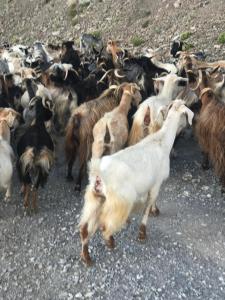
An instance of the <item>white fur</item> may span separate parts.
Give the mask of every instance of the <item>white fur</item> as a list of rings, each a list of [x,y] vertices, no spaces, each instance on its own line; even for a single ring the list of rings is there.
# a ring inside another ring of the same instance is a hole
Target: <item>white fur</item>
[[[183,114],[187,115],[189,124],[192,124],[193,113],[184,104],[183,100],[175,100],[161,129],[154,134],[147,137],[137,144],[127,148],[109,156],[105,156],[100,159],[91,159],[89,178],[90,182],[87,188],[85,196],[85,202],[80,222],[82,243],[82,258],[88,263],[86,246],[91,236],[96,231],[98,227],[103,228],[103,236],[106,241],[109,241],[113,234],[121,229],[132,211],[136,207],[145,205],[145,211],[142,219],[140,231],[142,227],[146,228],[149,213],[151,208],[155,208],[157,198],[162,182],[168,178],[170,169],[170,154],[177,132],[181,125],[180,121]]]
[[[13,165],[12,161],[13,155],[13,151],[11,147],[8,142],[2,139],[2,137],[0,137],[0,189],[6,190],[5,200],[9,199],[11,196],[11,182],[13,171]]]
[[[156,78],[155,81],[161,86],[158,95],[150,97],[143,102],[139,107],[137,111],[134,116],[133,126],[132,127],[129,138],[129,145],[132,145],[139,141],[144,137],[143,133],[144,121],[145,115],[148,108],[150,109],[150,123],[148,127],[148,133],[153,133],[161,127],[165,118],[161,109],[162,107],[171,103],[184,88],[177,85],[180,80],[187,81],[187,79],[178,76],[174,74],[170,74],[164,77]],[[138,135],[134,132],[138,130]]]

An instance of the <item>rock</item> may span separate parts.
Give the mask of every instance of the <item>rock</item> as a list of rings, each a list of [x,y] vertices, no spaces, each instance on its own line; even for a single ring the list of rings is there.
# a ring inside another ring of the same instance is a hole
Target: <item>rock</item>
[[[60,31],[55,31],[51,33],[53,34],[51,35],[55,36],[59,36],[60,35]]]
[[[80,292],[76,294],[75,297],[76,298],[81,299],[82,298],[83,300],[83,296]]]
[[[182,178],[184,181],[188,181],[192,179],[192,174],[188,172],[186,172],[182,177]]]
[[[173,5],[175,8],[179,8],[181,5],[181,0],[176,0],[178,1],[175,1]]]

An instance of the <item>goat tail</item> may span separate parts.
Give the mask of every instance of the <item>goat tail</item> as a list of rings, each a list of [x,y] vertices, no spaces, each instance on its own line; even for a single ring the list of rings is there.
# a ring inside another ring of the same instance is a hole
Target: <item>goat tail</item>
[[[20,172],[22,176],[24,176],[32,169],[34,165],[34,161],[35,157],[34,148],[30,147],[28,147],[25,151],[20,157],[19,162]]]
[[[74,114],[69,120],[66,128],[65,147],[65,152],[67,161],[69,161],[75,157],[76,155],[76,151],[79,146],[80,135],[80,131],[81,115],[79,114]]]
[[[48,175],[53,164],[54,160],[54,155],[53,151],[52,151],[45,147],[45,148],[41,150],[39,154],[37,156],[35,160],[35,165],[39,167],[42,173]]]
[[[132,126],[128,139],[128,146],[134,145],[139,142],[143,137],[144,139],[144,127],[149,125],[150,121],[150,110],[148,106],[146,105],[142,105],[135,114],[134,116],[134,120]]]

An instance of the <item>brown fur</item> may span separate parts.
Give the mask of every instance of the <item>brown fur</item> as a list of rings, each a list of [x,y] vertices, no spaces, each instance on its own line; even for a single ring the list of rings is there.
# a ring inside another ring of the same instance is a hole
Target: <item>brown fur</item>
[[[96,123],[105,113],[110,111],[118,105],[122,95],[123,90],[122,89],[125,84],[123,84],[118,87],[113,89],[109,89],[103,92],[99,98],[95,99],[81,105],[75,109],[68,123],[66,130],[65,151],[68,164],[68,174],[67,178],[70,179],[72,175],[71,173],[73,164],[76,157],[78,153],[79,159],[80,167],[77,185],[80,186],[82,177],[83,177],[86,166],[86,162],[90,159],[91,155],[91,148],[93,141],[93,128]]]
[[[204,153],[208,155],[212,163],[216,173],[223,182],[223,185],[225,185],[224,179],[225,175],[225,137],[225,105],[217,100],[215,96],[212,91],[207,91],[201,98],[202,106],[197,122],[195,131],[200,145]]]

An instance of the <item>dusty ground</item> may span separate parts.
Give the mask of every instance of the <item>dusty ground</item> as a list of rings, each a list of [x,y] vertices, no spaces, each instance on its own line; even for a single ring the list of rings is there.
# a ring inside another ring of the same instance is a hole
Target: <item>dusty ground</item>
[[[0,299],[38,299],[42,300],[65,299],[153,299],[168,300],[185,299],[220,300],[225,299],[225,234],[224,230],[225,204],[220,192],[220,188],[211,170],[205,172],[201,170],[200,163],[201,159],[199,150],[193,138],[179,140],[178,146],[178,158],[171,161],[171,176],[162,188],[158,203],[162,214],[157,218],[151,218],[148,225],[148,240],[142,245],[136,240],[139,217],[135,216],[130,225],[116,236],[117,247],[112,253],[108,250],[98,234],[91,242],[91,254],[95,261],[94,267],[87,269],[80,260],[80,240],[77,226],[82,206],[82,195],[75,193],[73,184],[65,182],[65,164],[62,154],[52,172],[46,188],[41,191],[39,202],[40,210],[38,214],[32,217],[23,217],[22,200],[19,192],[20,186],[15,172],[13,198],[9,204],[4,203],[0,193]],[[188,42],[195,44],[197,49],[204,49],[208,54],[209,59],[217,57],[224,58],[225,46],[215,47],[219,33],[225,31],[225,1],[183,0],[181,8],[175,9],[172,0],[164,1],[143,0],[107,1],[93,1],[76,26],[71,25],[65,1],[0,0],[0,44],[6,41],[12,42],[31,43],[35,40],[54,41],[71,38],[76,40],[83,31],[100,31],[104,38],[112,37],[121,38],[128,47],[132,36],[142,36],[146,42],[141,46],[156,47],[170,41],[172,37],[186,31],[193,32]],[[142,28],[142,23],[149,19],[148,28]]]
[[[12,201],[8,204],[0,201],[0,299],[49,299],[147,299],[173,300],[180,299],[216,299],[221,300],[225,298],[225,254],[224,250],[225,242],[224,226],[225,206],[224,200],[221,196],[219,186],[211,171],[202,171],[200,165],[200,152],[192,138],[181,139],[177,146],[178,157],[171,161],[171,177],[162,187],[158,202],[161,212],[159,217],[150,219],[147,229],[148,233],[148,240],[143,245],[137,241],[138,217],[134,217],[130,225],[120,233],[116,235],[117,248],[112,252],[107,249],[98,234],[91,242],[91,254],[95,261],[95,265],[91,268],[86,268],[80,260],[80,240],[77,226],[83,201],[82,195],[75,193],[73,184],[65,182],[65,166],[62,155],[52,172],[46,188],[41,191],[39,202],[40,210],[38,214],[32,217],[24,217],[17,176],[14,176],[14,189]]]
[[[74,39],[77,46],[79,46],[79,38],[82,33],[87,32],[96,32],[101,35],[104,39],[113,38],[120,39],[125,46],[132,47],[132,38],[140,38],[144,41],[139,47],[149,47],[153,48],[169,44],[172,38],[185,32],[189,32],[191,35],[187,42],[199,50],[205,50],[208,55],[208,59],[221,58],[225,58],[225,45],[222,46],[218,44],[218,37],[220,33],[225,32],[225,0],[181,0],[181,6],[178,8],[174,8],[174,3],[178,0],[162,0],[158,1],[152,0],[94,0],[90,1],[90,6],[72,17],[67,5],[67,1],[55,0],[0,0],[0,17],[1,21],[0,32],[0,45],[5,42],[31,44],[37,40],[52,42],[58,42],[68,39]]]

